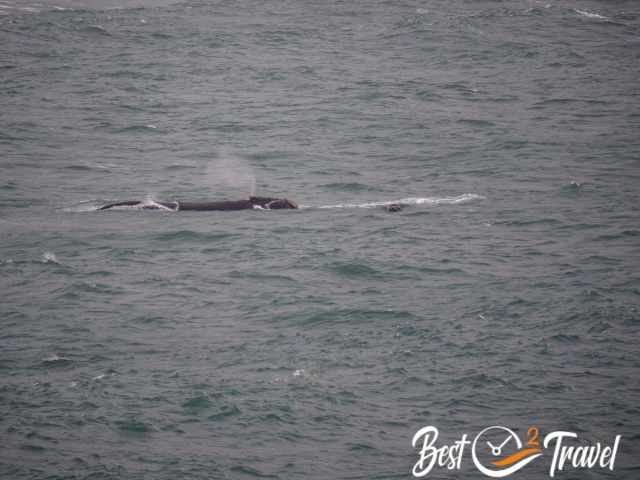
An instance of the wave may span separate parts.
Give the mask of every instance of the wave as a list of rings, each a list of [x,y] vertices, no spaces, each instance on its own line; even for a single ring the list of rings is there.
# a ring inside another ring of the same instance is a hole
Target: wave
[[[96,24],[94,25],[89,25],[82,27],[79,31],[89,34],[94,35],[108,36],[112,36],[110,32],[103,26],[101,25]]]
[[[184,229],[184,230],[165,232],[152,236],[153,239],[165,242],[170,241],[175,241],[183,243],[191,241],[196,242],[206,242],[207,244],[235,237],[236,235],[229,233],[220,233],[214,232],[212,233],[189,230]]]
[[[115,133],[121,134],[126,133],[158,133],[158,126],[151,124],[145,125],[132,125],[127,127],[116,129],[112,132]]]
[[[470,193],[466,193],[461,195],[453,197],[410,197],[398,200],[384,201],[378,201],[363,203],[345,203],[329,205],[314,206],[304,205],[300,205],[301,209],[305,208],[326,209],[353,208],[369,208],[382,207],[393,204],[412,205],[424,205],[457,204],[484,199],[481,195]]]
[[[364,184],[356,182],[335,182],[337,183],[332,183],[321,185],[320,184],[320,188],[327,189],[335,191],[342,191],[355,192],[362,191],[375,190],[371,186]]]

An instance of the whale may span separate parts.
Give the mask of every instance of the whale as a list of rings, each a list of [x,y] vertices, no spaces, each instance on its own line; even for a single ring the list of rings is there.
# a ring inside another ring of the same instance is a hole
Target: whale
[[[129,200],[110,203],[97,208],[97,210],[108,210],[117,207],[139,207],[145,209],[181,211],[230,211],[254,209],[276,210],[285,209],[297,209],[298,205],[294,201],[284,198],[262,197],[251,196],[247,199],[219,201],[183,201],[179,200],[169,201],[161,201],[147,202],[139,200]]]

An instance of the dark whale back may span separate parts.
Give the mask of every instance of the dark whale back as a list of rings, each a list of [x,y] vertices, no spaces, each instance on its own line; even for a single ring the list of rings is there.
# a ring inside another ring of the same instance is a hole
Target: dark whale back
[[[179,206],[179,210],[192,211],[232,210],[240,210],[256,208],[273,209],[294,209],[298,208],[296,203],[286,199],[267,197],[257,197],[253,196],[246,200],[227,201],[205,202],[178,202]]]
[[[222,211],[229,210],[237,210],[252,209],[253,205],[250,200],[239,200],[235,201],[226,201],[204,202],[178,202],[180,212],[181,211],[213,211],[218,210]]]
[[[143,202],[136,200],[123,201],[108,204],[98,208],[98,210],[106,210],[114,207],[127,206],[141,206],[142,208],[157,209],[164,207],[171,210],[190,211],[230,211],[251,209],[255,208],[274,209],[297,209],[298,207],[296,203],[284,198],[260,197],[253,196],[248,199],[227,201],[202,201],[196,202],[190,201],[156,202],[148,205]]]

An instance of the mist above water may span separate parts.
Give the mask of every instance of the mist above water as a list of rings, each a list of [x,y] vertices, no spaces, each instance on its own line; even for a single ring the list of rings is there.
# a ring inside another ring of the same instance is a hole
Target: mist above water
[[[222,191],[245,196],[251,196],[255,195],[256,185],[256,179],[253,169],[246,159],[228,152],[223,151],[209,161],[206,168],[205,182],[206,186],[210,188],[212,192],[218,192]]]

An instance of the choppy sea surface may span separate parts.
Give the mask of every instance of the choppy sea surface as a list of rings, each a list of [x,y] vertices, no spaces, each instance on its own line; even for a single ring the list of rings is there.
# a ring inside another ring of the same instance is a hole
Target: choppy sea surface
[[[640,5],[633,1],[258,1],[0,0],[0,477],[10,479],[408,479],[418,457],[410,439],[425,424],[439,427],[442,445],[491,425],[506,425],[523,436],[529,426],[577,432],[581,444],[610,443],[622,434],[615,469],[565,469],[557,479],[638,479],[640,451]],[[141,210],[95,211],[104,202],[133,199],[236,199],[251,194],[289,197],[304,207],[295,211],[175,212]],[[467,455],[459,472],[436,467],[427,478],[480,478]],[[515,475],[520,479],[548,478],[548,456]],[[400,199],[408,206],[390,214],[379,206]]]

